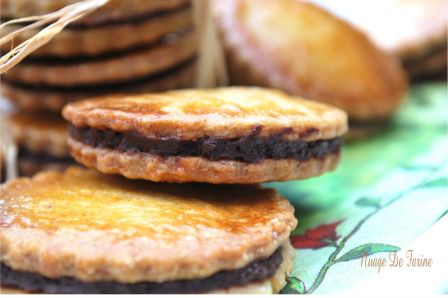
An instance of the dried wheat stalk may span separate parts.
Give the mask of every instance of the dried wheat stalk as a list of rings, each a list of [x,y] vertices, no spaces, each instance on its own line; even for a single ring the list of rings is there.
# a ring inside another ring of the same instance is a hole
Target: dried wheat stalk
[[[210,6],[210,1],[198,0],[193,0],[193,6],[195,18],[195,25],[198,35],[199,40],[198,45],[198,68],[196,82],[196,86],[200,88],[207,87],[222,86],[228,84],[228,79],[223,50],[213,18],[212,12]]]
[[[43,29],[37,34],[19,45],[0,58],[0,74],[4,73],[22,60],[33,51],[48,42],[66,26],[70,23],[75,21],[102,6],[110,0],[86,0],[65,7],[56,12],[40,16],[34,16],[13,20],[0,25],[0,30],[8,25],[35,21],[33,23],[8,34],[0,39],[0,46],[13,40],[18,35],[27,30],[34,28],[43,26],[49,23],[54,22]]]

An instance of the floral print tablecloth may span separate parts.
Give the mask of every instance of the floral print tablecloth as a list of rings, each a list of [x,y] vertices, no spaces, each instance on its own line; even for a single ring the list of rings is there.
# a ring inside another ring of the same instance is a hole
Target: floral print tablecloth
[[[389,263],[393,255],[399,253],[445,215],[448,211],[448,99],[446,83],[427,83],[412,87],[408,97],[387,131],[372,138],[345,145],[340,166],[335,172],[317,178],[301,181],[267,184],[274,187],[290,200],[295,207],[299,224],[291,238],[293,246],[298,250],[293,272],[283,293],[344,293],[382,269],[375,262],[386,256]],[[366,266],[367,261],[371,262],[370,266]],[[448,232],[444,241],[448,241]],[[422,257],[425,252],[418,252]]]

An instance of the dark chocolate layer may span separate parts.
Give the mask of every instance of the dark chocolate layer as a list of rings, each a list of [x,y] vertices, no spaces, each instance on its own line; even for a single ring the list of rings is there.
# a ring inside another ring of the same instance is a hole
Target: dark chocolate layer
[[[206,158],[212,160],[234,160],[253,163],[266,159],[285,159],[306,160],[310,158],[322,158],[329,154],[339,152],[342,143],[341,138],[337,138],[325,140],[319,140],[310,142],[298,140],[283,140],[281,136],[291,130],[286,128],[283,133],[267,137],[259,137],[262,126],[255,127],[249,135],[241,138],[228,139],[224,138],[209,137],[192,140],[183,140],[176,138],[148,138],[139,133],[134,131],[118,132],[108,129],[104,130],[88,127],[77,127],[70,125],[69,130],[70,136],[76,140],[92,147],[113,149],[128,152],[141,152],[164,156],[192,156]]]
[[[63,294],[145,294],[191,293],[205,293],[213,290],[224,289],[235,286],[240,286],[255,282],[264,280],[274,275],[283,260],[281,253],[278,249],[273,255],[266,259],[254,261],[247,266],[238,270],[228,271],[221,271],[205,279],[173,281],[157,283],[155,282],[143,282],[131,284],[126,284],[115,282],[85,282],[70,278],[63,278],[51,279],[35,273],[16,271],[1,263],[1,285],[26,291],[53,294],[57,293]]]

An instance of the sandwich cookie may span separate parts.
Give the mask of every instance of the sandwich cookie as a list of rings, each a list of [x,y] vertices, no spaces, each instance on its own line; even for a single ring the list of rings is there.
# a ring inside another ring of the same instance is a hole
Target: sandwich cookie
[[[73,103],[64,108],[63,115],[70,123],[68,143],[72,154],[78,162],[106,173],[116,173],[131,178],[157,181],[178,182],[237,183],[242,184],[310,178],[335,168],[339,160],[341,137],[347,130],[347,117],[343,111],[326,105],[288,96],[284,92],[260,88],[240,87],[182,90],[163,93],[123,96],[105,97]]]
[[[376,48],[365,35],[359,32],[348,24],[316,6],[303,1],[291,0],[242,1],[230,0],[228,1],[216,1],[213,6],[218,26],[221,32],[225,49],[231,83],[241,85],[255,85],[279,88],[291,94],[331,104],[345,110],[354,122],[384,121],[389,118],[401,102],[406,89],[406,79],[402,68],[395,58]]]
[[[106,4],[93,12],[83,17],[74,23],[78,26],[98,26],[106,24],[125,22],[138,19],[145,18],[190,5],[190,0],[109,0]],[[61,9],[82,0],[41,0],[37,1],[33,0],[2,0],[0,3],[0,14],[2,21],[12,19],[21,18],[38,15],[37,16],[51,13]]]
[[[272,189],[264,189],[256,185],[219,186],[213,185],[152,183],[147,181],[128,180],[122,177],[102,174],[96,171],[77,168],[71,168],[64,173],[42,172],[31,178],[23,178],[10,181],[1,187],[0,223],[1,257],[1,285],[6,288],[37,293],[221,293],[278,293],[285,284],[286,275],[291,271],[294,251],[290,245],[289,236],[297,223],[292,205]]]
[[[72,87],[64,88],[40,86],[33,86],[25,84],[10,82],[4,79],[1,80],[2,87],[0,91],[2,95],[11,101],[22,110],[32,111],[43,110],[52,111],[58,113],[62,110],[63,106],[70,102],[102,95],[108,95],[116,93],[135,93],[164,91],[173,89],[190,88],[194,86],[196,75],[196,66],[195,57],[174,67],[162,72],[135,80],[119,83],[94,86]]]
[[[192,27],[192,16],[191,9],[183,9],[162,14],[154,17],[125,23],[109,24],[98,27],[91,27],[81,28],[69,26],[59,33],[49,42],[30,54],[30,57],[54,56],[61,57],[68,57],[93,56],[132,49],[153,43],[169,33],[175,33]],[[31,29],[26,31],[14,39],[14,44],[18,45],[29,38],[36,35],[41,29]],[[15,26],[11,25],[3,29],[1,33],[5,34],[23,28],[23,26]],[[7,52],[11,48],[11,44],[5,44],[2,48],[3,52]]]
[[[31,113],[19,112],[12,115],[8,118],[8,126],[12,136],[18,147],[18,166],[19,174],[25,176],[30,176],[41,170],[63,170],[69,166],[76,164],[69,154],[66,142],[67,136],[67,122],[58,115],[50,113]]]
[[[57,61],[53,59],[47,63],[41,60],[30,60],[22,62],[7,72],[3,74],[4,78],[9,81],[37,86],[37,85],[58,86],[62,87],[94,85],[99,84],[109,84],[122,82],[137,79],[164,71],[190,59],[195,55],[196,49],[195,37],[193,32],[189,31],[177,36],[167,37],[151,46],[125,53],[121,53],[117,55]]]

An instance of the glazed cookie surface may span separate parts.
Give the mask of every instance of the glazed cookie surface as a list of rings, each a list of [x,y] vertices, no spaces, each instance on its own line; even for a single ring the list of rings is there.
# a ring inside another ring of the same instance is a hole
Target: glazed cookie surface
[[[21,289],[38,289],[32,287],[56,287],[55,292],[95,292],[90,283],[96,283],[100,292],[120,291],[141,293],[142,289],[157,292],[209,292],[213,290],[227,290],[237,286],[246,286],[274,278],[280,269],[284,281],[285,272],[290,270],[292,257],[288,237],[297,224],[292,206],[272,189],[264,189],[258,186],[220,186],[189,184],[168,184],[129,180],[118,176],[105,175],[93,170],[71,168],[63,173],[43,172],[32,178],[16,179],[3,185],[1,191],[3,201],[0,216],[2,251],[2,285],[8,287],[21,285]],[[233,271],[247,274],[234,276]],[[281,284],[277,282],[276,291]],[[214,278],[217,273],[221,278]]]
[[[321,174],[332,169],[337,165],[341,144],[340,136],[347,131],[347,117],[343,111],[329,106],[288,96],[283,92],[261,88],[233,87],[227,88],[184,90],[135,96],[124,96],[106,97],[74,103],[64,107],[63,115],[71,123],[69,141],[71,152],[78,162],[106,173],[119,173],[129,178],[146,179],[155,181],[229,183],[254,183],[267,181],[305,178]]]

